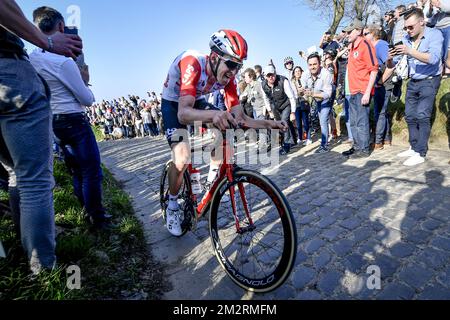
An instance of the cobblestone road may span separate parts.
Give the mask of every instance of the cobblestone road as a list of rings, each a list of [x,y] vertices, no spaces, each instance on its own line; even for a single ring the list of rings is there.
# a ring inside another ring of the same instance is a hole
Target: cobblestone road
[[[211,248],[206,221],[201,221],[198,230],[180,239],[172,238],[166,231],[160,218],[158,191],[160,175],[164,165],[171,156],[165,139],[138,139],[132,140],[104,142],[100,144],[103,162],[124,185],[125,190],[132,198],[136,212],[144,225],[150,249],[157,260],[164,264],[172,290],[165,294],[166,299],[409,299],[450,299],[450,151],[430,151],[428,161],[423,165],[411,169],[403,166],[395,155],[406,147],[393,147],[374,154],[370,158],[362,160],[347,160],[339,154],[348,147],[337,144],[329,154],[317,155],[313,153],[317,145],[298,149],[287,157],[283,157],[277,172],[255,166],[246,167],[259,170],[270,177],[284,192],[294,212],[297,224],[299,243],[296,265],[288,282],[275,292],[265,295],[255,295],[244,292],[232,283],[218,265]],[[379,266],[381,273],[381,289],[370,290],[366,284],[369,277],[368,266]]]

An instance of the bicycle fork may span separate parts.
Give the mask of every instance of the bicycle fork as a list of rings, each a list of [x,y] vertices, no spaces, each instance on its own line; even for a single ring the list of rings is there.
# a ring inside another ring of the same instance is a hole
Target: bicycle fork
[[[234,218],[235,220],[236,232],[241,235],[248,232],[256,230],[256,228],[250,215],[250,213],[247,199],[245,195],[245,190],[244,186],[242,182],[238,182],[239,194],[243,204],[244,211],[249,223],[249,225],[245,227],[242,227],[238,216],[238,211],[236,203],[236,192],[234,186],[230,186],[229,190],[233,213]],[[228,180],[231,185],[234,180],[233,171],[232,167],[228,166],[226,170],[226,175]]]

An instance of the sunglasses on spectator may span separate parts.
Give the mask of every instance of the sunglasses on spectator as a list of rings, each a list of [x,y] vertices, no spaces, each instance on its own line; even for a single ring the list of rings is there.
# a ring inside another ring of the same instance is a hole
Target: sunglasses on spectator
[[[243,64],[239,63],[229,60],[223,59],[225,58],[220,57],[220,59],[224,61],[225,64],[230,71],[239,71],[243,66]]]
[[[267,74],[266,76],[267,78],[271,78],[277,76],[274,74]]]
[[[405,31],[412,31],[414,28],[420,21],[417,21],[417,22],[410,26],[406,26],[402,29]]]

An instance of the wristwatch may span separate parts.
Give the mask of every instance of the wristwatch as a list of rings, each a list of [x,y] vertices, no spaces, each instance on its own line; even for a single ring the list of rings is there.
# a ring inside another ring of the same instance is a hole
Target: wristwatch
[[[50,35],[48,38],[47,36],[48,44],[48,51],[52,51],[54,47],[54,43],[52,38]]]

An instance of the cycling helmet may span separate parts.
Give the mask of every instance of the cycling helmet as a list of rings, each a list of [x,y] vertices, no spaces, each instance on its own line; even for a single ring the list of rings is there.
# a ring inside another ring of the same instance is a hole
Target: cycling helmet
[[[286,57],[284,60],[284,65],[289,64],[287,63],[292,63],[294,62],[293,58],[289,56],[290,57]]]
[[[212,51],[223,57],[229,58],[237,63],[241,63],[248,58],[247,57],[248,48],[246,40],[238,33],[236,31],[223,29],[216,32],[211,36],[210,47]]]

